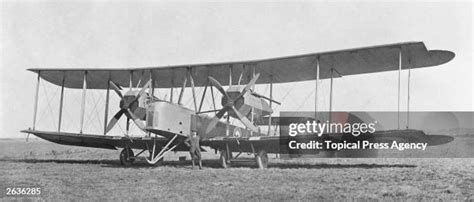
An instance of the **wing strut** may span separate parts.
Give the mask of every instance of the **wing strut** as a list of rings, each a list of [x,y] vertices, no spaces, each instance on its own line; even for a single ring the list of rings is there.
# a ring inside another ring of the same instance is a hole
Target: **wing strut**
[[[317,56],[316,61],[316,71],[315,88],[315,120],[317,120],[318,104],[318,94],[320,73],[320,64],[319,60],[320,60],[319,56]]]
[[[206,82],[203,93],[199,107],[198,111],[196,112],[199,113],[201,112],[204,100],[208,86],[209,82],[209,79],[207,79]]]
[[[329,121],[331,124],[332,120],[332,110],[333,94],[333,84],[334,72],[338,74],[338,77],[342,77],[343,75],[338,71],[336,70],[338,69],[332,68],[331,67],[331,71],[330,76],[331,74],[330,81],[330,94],[329,111]]]
[[[233,86],[232,85],[232,72],[233,68],[232,70],[232,65],[229,65],[229,87]]]
[[[153,70],[150,70],[150,74],[151,86],[149,94],[151,95],[152,101],[154,97],[155,85],[155,77],[153,73]],[[172,94],[171,97],[172,98]],[[172,101],[172,99],[170,100]]]
[[[65,73],[63,73],[62,85],[61,85],[60,102],[59,111],[58,128],[58,132],[62,131],[61,130],[62,114],[63,106],[64,90],[65,77]]]
[[[330,95],[329,100],[330,98],[329,105],[329,123],[333,122],[332,121],[332,107],[333,91],[333,80],[334,68],[331,68],[330,79]]]
[[[104,120],[104,135],[106,135],[107,131],[107,124],[108,118],[109,106],[110,84],[111,79],[110,78],[110,74],[109,72],[109,77],[107,81],[106,99],[105,105]]]
[[[273,75],[271,75],[270,78],[270,95],[269,95],[271,100],[273,100]],[[270,112],[269,116],[268,121],[269,119],[268,126],[268,130],[267,135],[268,137],[271,133],[271,127],[272,115]],[[269,105],[270,105],[270,109],[272,109],[272,102],[270,102]]]
[[[397,112],[397,116],[398,124],[397,122],[398,130],[400,130],[400,97],[401,81],[401,77],[402,59],[402,51],[400,46],[399,53],[399,60],[398,77],[398,95]]]
[[[81,103],[81,113],[80,130],[80,134],[84,133],[83,132],[84,117],[85,109],[86,94],[87,88],[87,71],[84,71],[83,82],[82,98]]]
[[[129,78],[129,89],[131,92],[133,85],[133,71],[130,71]]]
[[[38,104],[39,92],[39,88],[41,77],[40,78],[41,71],[38,71],[37,81],[36,85],[35,100],[34,110],[33,119],[33,125],[32,127],[34,131],[35,129],[37,113]]]
[[[407,95],[408,93],[407,98],[407,124],[406,128],[409,129],[409,122],[410,106],[410,86],[411,70],[411,65],[409,65],[408,68],[408,82],[407,91],[408,89]]]
[[[188,69],[188,70],[190,81],[191,86],[192,90],[193,100],[194,106],[194,110],[196,111],[198,110],[197,105],[196,95],[194,81],[191,70],[191,68]]]
[[[181,105],[181,103],[184,92],[185,89],[187,84],[187,76],[185,76],[181,90],[178,100],[178,104]]]
[[[172,84],[170,88],[170,103],[173,103],[173,101],[174,91],[173,93],[174,89],[173,87],[174,85],[174,81],[172,77],[171,82]],[[174,73],[173,76],[174,78]]]
[[[212,101],[214,112],[215,110],[215,114],[217,114],[217,112],[215,102],[214,94],[212,86],[210,87],[211,93]]]

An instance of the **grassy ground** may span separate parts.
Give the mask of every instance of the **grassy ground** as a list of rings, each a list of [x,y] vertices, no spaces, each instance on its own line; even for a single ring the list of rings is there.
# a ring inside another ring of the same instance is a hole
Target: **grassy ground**
[[[143,160],[139,160],[133,167],[127,168],[121,167],[118,159],[119,151],[64,146],[42,141],[31,141],[5,140],[0,142],[0,183],[1,189],[0,198],[14,198],[5,194],[7,187],[41,187],[43,193],[36,198],[47,199],[82,199],[86,198],[99,199],[135,199],[152,198],[164,200],[242,200],[250,199],[273,200],[353,199],[474,199],[474,158],[378,158],[356,159],[343,158],[331,159],[307,159],[285,160],[271,158],[269,168],[265,170],[254,169],[254,164],[242,164],[229,169],[219,169],[217,161],[218,155],[211,153],[205,153],[204,170],[192,170],[189,161],[178,161],[179,156],[186,156],[189,160],[188,153],[173,153],[165,158],[164,166],[148,167]]]

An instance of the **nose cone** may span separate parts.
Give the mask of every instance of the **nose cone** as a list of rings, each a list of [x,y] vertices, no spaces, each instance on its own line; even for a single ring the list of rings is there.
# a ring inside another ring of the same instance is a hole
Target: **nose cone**
[[[123,98],[120,102],[120,108],[123,108],[125,104],[129,104],[128,105],[135,100],[139,93],[139,91],[135,90],[131,90],[133,91],[128,91],[124,94]]]
[[[234,100],[240,95],[241,91],[241,87],[237,86],[231,86],[226,92],[229,97],[223,96],[221,102],[222,106],[224,106],[228,104],[231,101],[239,102],[239,100]]]

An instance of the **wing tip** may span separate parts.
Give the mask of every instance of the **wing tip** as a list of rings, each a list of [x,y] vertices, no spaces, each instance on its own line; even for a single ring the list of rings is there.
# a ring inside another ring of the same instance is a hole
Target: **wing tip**
[[[454,137],[446,135],[429,135],[428,138],[428,145],[430,146],[434,146],[439,145],[446,144],[453,141],[454,139]]]
[[[429,52],[431,57],[437,58],[438,60],[438,61],[437,65],[441,65],[449,62],[454,59],[455,55],[455,53],[451,51],[443,50],[430,50]]]
[[[28,68],[27,71],[29,71],[37,73],[40,71],[36,68]]]

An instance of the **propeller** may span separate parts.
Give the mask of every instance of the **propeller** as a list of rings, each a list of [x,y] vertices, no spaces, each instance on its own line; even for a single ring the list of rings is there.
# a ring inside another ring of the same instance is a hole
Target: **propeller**
[[[260,74],[256,74],[251,80],[235,98],[231,98],[228,94],[223,88],[221,84],[215,79],[211,77],[208,77],[209,80],[211,84],[219,90],[225,97],[226,102],[221,110],[219,110],[217,114],[213,118],[209,124],[206,130],[206,134],[213,130],[219,121],[224,115],[225,113],[229,113],[229,111],[232,111],[245,126],[251,130],[255,132],[258,132],[258,128],[252,124],[252,122],[245,116],[240,113],[235,107],[234,103],[235,103],[245,95],[251,88],[254,85]]]
[[[110,131],[122,116],[124,114],[129,118],[133,120],[136,125],[141,129],[143,130],[145,127],[140,118],[133,113],[132,109],[131,109],[133,105],[132,104],[136,103],[141,96],[145,93],[145,90],[151,86],[151,80],[149,80],[136,95],[135,93],[136,91],[129,90],[131,91],[126,92],[124,97],[121,92],[121,88],[111,81],[110,80],[110,85],[116,93],[121,99],[120,104],[120,109],[113,117],[109,122],[106,128],[106,133]]]

